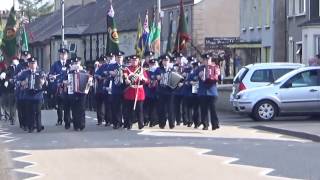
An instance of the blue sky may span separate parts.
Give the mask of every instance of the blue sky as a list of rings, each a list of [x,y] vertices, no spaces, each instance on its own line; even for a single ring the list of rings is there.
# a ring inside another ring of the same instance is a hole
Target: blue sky
[[[0,10],[5,10],[5,9],[9,10],[11,8],[13,4],[13,0],[0,0]],[[53,2],[53,0],[44,0],[47,1]],[[18,4],[18,0],[15,0],[16,4]]]

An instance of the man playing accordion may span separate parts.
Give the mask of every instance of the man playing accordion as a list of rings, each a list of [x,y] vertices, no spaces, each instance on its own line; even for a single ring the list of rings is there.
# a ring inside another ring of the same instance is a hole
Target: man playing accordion
[[[36,127],[38,133],[44,129],[42,125],[41,120],[41,108],[43,101],[43,88],[46,82],[46,77],[44,73],[44,72],[39,70],[37,65],[37,61],[38,60],[33,57],[32,57],[28,59],[28,64],[29,68],[21,73],[17,78],[17,81],[20,82],[21,90],[23,93],[24,98],[26,101],[26,124],[28,128],[28,132],[31,133],[33,132]]]

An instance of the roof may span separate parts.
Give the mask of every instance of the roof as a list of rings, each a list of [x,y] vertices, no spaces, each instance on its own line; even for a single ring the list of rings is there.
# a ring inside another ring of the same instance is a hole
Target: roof
[[[104,0],[97,0],[97,2],[93,2],[88,4],[84,6],[79,5],[70,7],[65,10],[65,31],[66,35],[80,35],[102,33],[106,32],[106,15],[109,8],[109,3]],[[152,16],[153,7],[155,7],[157,0],[118,0],[113,2],[113,6],[115,11],[115,19],[117,26],[118,32],[131,31],[135,31],[137,28],[137,23],[138,15],[140,15],[143,20],[146,10],[149,10],[149,16]],[[48,15],[37,18],[37,19],[29,24],[29,28],[26,29],[31,32],[33,37],[30,41],[32,43],[39,42],[43,42],[49,39],[53,36],[59,35],[61,28],[61,9]],[[170,7],[174,7],[179,5],[179,0],[162,0],[162,7],[165,8]],[[184,4],[193,4],[194,0],[184,0]]]
[[[263,68],[261,69],[270,68],[276,68],[274,67],[280,68],[284,68],[291,67],[295,68],[300,67],[304,67],[305,65],[297,63],[254,63],[256,64],[252,64],[245,66],[248,68]]]

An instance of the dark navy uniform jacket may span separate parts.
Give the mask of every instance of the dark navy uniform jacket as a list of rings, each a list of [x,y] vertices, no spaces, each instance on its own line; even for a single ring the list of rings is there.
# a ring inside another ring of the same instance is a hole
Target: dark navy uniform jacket
[[[24,89],[20,91],[22,91],[23,99],[28,100],[33,100],[42,101],[43,99],[43,90],[34,90]],[[25,70],[27,71],[23,71],[19,76],[18,74],[17,80],[20,81],[24,81],[31,77],[31,70]],[[44,77],[45,79],[45,73],[43,71],[37,70],[36,69],[35,73],[40,75]]]
[[[153,99],[157,98],[157,88],[156,86],[154,87],[151,86],[154,81],[157,81],[156,72],[157,69],[151,70],[149,69],[147,72],[148,77],[150,81],[151,82],[147,85],[144,85],[145,93],[146,93],[146,97],[149,98]]]
[[[172,93],[174,91],[171,88],[163,84],[163,78],[165,78],[166,75],[165,74],[170,72],[171,70],[169,67],[167,70],[163,67],[159,67],[159,69],[158,67],[155,73],[156,76],[159,76],[159,74],[162,78],[162,80],[159,81],[159,83],[157,91],[160,94],[164,94],[168,95]]]
[[[21,73],[27,69],[28,69],[28,64],[29,63],[25,62],[26,61],[22,59],[18,61],[20,62],[19,63],[16,68],[14,74],[16,80],[17,80],[17,76],[21,74]],[[24,91],[22,91],[20,90],[20,86],[17,84],[16,83],[15,93],[17,100],[23,100],[24,98]]]
[[[54,89],[52,89],[50,90],[56,91],[58,87],[58,84],[62,83],[64,79],[64,78],[67,74],[69,69],[69,64],[67,61],[64,66],[62,64],[60,60],[58,61],[56,61],[51,67],[50,71],[50,75],[58,75],[54,81],[50,86],[50,87]]]
[[[98,85],[97,89],[97,93],[107,93],[107,92],[105,88],[109,86],[110,81],[110,77],[108,77],[109,75],[105,73],[108,72],[109,72],[111,67],[111,64],[108,63],[104,64],[99,68],[95,74],[95,76],[99,76],[103,78],[107,78],[105,80],[101,80]]]
[[[201,65],[197,70],[195,74],[196,75],[198,76],[199,82],[198,96],[218,96],[218,94],[217,85],[215,83],[211,85],[208,88],[208,84],[207,84],[199,77],[199,73],[204,71],[205,66],[203,65]]]
[[[118,95],[122,95],[125,88],[124,80],[122,78],[123,82],[122,84],[118,83],[120,84],[115,84],[115,77],[113,77],[111,78],[112,82],[112,91],[111,91],[112,93],[110,94]],[[110,64],[108,70],[111,71],[119,70],[119,69],[121,66],[120,64],[116,63],[112,64]],[[121,69],[120,69],[121,72],[123,70]]]

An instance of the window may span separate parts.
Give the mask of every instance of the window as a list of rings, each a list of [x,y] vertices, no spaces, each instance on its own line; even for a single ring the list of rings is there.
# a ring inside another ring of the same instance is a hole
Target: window
[[[293,70],[294,69],[273,69],[272,72],[273,79],[274,81],[278,79],[282,76]]]
[[[315,41],[315,46],[316,44],[315,49],[316,47],[315,51],[316,50],[315,54],[320,54],[320,35],[316,36]]]
[[[253,74],[251,78],[251,81],[254,82],[272,82],[272,79],[270,75],[271,75],[270,72],[270,70],[256,70]]]
[[[311,71],[306,71],[296,75],[289,80],[288,83],[292,83],[292,88],[306,87],[315,86],[319,86],[319,81],[318,74],[317,70],[309,70]]]
[[[270,26],[271,12],[270,13],[271,9],[270,7],[271,5],[271,0],[266,0],[266,24],[265,22],[266,27],[269,27]]]
[[[289,6],[287,7],[289,7],[288,12],[288,16],[293,16],[294,14],[294,4],[295,0],[289,0],[288,2]]]
[[[306,0],[295,0],[295,15],[300,15],[305,14],[306,10]]]

